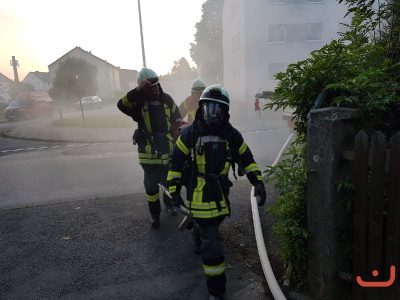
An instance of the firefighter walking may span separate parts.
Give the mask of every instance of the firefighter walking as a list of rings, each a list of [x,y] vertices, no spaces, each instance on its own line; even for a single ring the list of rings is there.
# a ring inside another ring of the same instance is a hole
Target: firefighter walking
[[[120,111],[129,116],[138,124],[138,128],[133,135],[133,142],[138,148],[139,162],[144,172],[144,185],[151,218],[151,226],[157,229],[160,225],[160,217],[161,207],[158,183],[166,185],[169,157],[174,145],[174,140],[172,136],[172,125],[176,120],[181,118],[179,111],[174,101],[171,96],[163,92],[157,75],[152,69],[146,68],[142,68],[138,75],[137,81],[138,86],[130,91],[118,101],[117,107]],[[167,214],[176,215],[177,211],[171,203],[170,199],[167,195],[163,194],[163,201],[166,207]]]
[[[192,82],[191,87],[191,95],[186,98],[179,106],[179,110],[183,120],[187,116],[186,122],[190,124],[192,124],[195,118],[195,114],[199,105],[199,100],[201,95],[205,88],[205,86],[203,82],[199,79],[196,79]]]
[[[225,263],[223,247],[219,232],[219,228],[225,217],[230,215],[229,191],[232,183],[228,177],[229,169],[237,163],[241,165],[248,179],[255,188],[255,193],[259,206],[263,206],[266,199],[266,192],[262,180],[261,171],[255,162],[251,151],[243,139],[242,135],[229,122],[229,110],[230,102],[228,92],[221,86],[216,84],[206,88],[201,96],[194,122],[189,126],[183,129],[178,138],[171,155],[168,175],[167,179],[170,193],[174,204],[178,201],[182,186],[186,186],[186,207],[192,214],[200,234],[200,250],[210,299],[221,299],[225,293],[226,286]]]

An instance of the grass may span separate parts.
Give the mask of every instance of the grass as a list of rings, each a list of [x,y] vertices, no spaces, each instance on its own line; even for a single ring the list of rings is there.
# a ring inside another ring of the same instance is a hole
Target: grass
[[[124,116],[85,116],[85,124],[82,116],[77,117],[71,117],[60,119],[55,120],[53,123],[54,126],[67,127],[84,127],[82,126],[93,128],[131,128],[134,126],[134,122],[131,119]]]

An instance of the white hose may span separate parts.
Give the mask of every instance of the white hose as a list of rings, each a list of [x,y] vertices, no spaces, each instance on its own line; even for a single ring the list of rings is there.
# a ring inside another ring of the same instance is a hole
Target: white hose
[[[254,226],[257,245],[258,251],[264,274],[266,278],[268,285],[275,300],[287,300],[280,288],[278,284],[269,261],[268,256],[266,249],[261,226],[259,215],[257,200],[254,194],[254,187],[252,187],[250,196],[251,200],[252,213]],[[285,151],[290,144],[292,137],[296,134],[292,133],[288,138],[278,155],[272,166],[276,166],[276,165],[281,159]],[[265,173],[262,178],[265,179]]]

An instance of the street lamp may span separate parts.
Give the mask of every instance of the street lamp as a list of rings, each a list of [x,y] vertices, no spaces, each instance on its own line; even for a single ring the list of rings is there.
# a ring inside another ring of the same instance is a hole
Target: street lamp
[[[78,75],[75,76],[76,80],[77,91],[79,99],[81,110],[82,115],[83,119],[84,127],[86,127],[84,114],[83,111],[82,103],[79,91],[78,82]]]

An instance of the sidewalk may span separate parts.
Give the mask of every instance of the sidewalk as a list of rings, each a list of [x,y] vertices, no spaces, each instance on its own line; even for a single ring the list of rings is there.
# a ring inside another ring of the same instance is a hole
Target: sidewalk
[[[126,128],[100,128],[78,127],[68,127],[52,126],[52,119],[49,120],[40,122],[40,124],[35,124],[27,126],[21,126],[10,129],[6,129],[2,132],[2,136],[5,137],[23,139],[54,142],[81,143],[103,143],[126,142],[130,142],[134,129]]]
[[[56,117],[44,119],[37,119],[32,124],[23,126],[23,125],[9,129],[6,129],[0,134],[4,137],[43,141],[57,142],[78,143],[104,143],[131,142],[132,135],[137,124],[132,121],[132,128],[100,128],[78,127],[67,127],[53,126],[53,122]],[[260,119],[255,118],[247,121],[248,122],[231,120],[233,126],[242,133],[283,128],[287,128],[287,123],[283,120],[281,112],[264,112]]]

